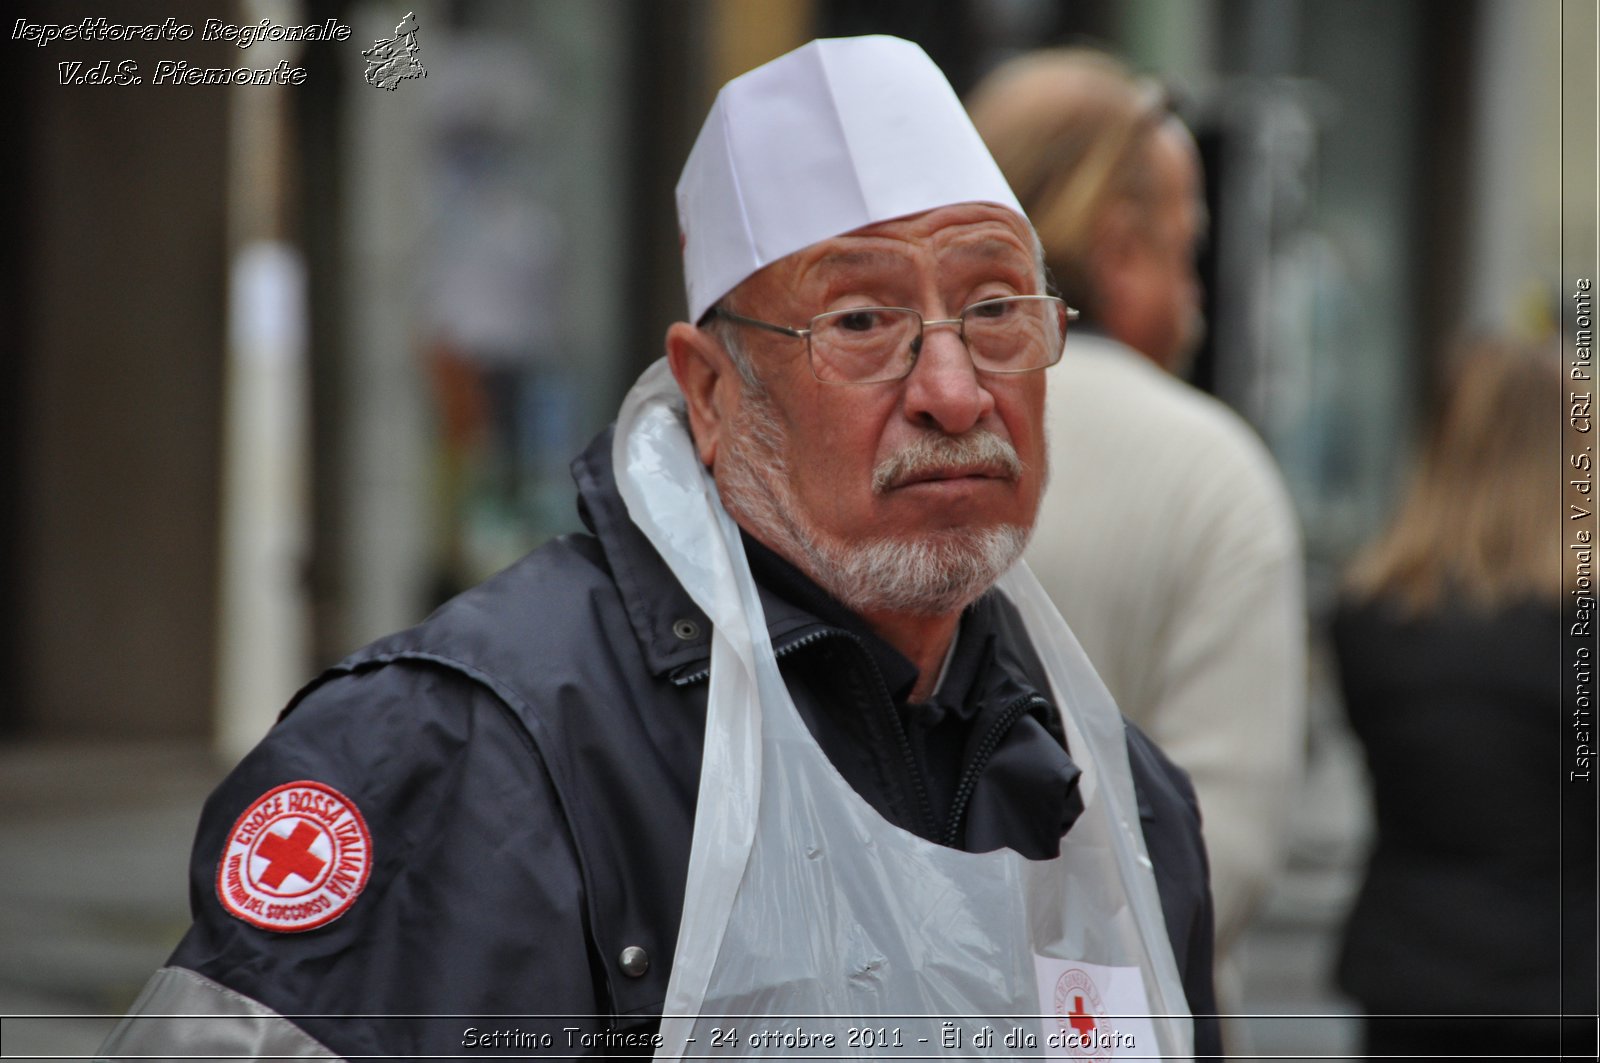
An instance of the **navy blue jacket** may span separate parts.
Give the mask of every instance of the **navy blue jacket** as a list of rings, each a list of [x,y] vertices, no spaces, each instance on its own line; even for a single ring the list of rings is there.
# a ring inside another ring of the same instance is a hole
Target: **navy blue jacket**
[[[444,606],[422,624],[368,646],[313,681],[206,804],[190,871],[194,925],[170,961],[279,1013],[334,1051],[347,1055],[469,1054],[493,1034],[501,1051],[552,1039],[541,1052],[645,1053],[665,994],[680,915],[700,768],[710,626],[626,514],[611,475],[609,431],[573,464],[588,533],[559,538]],[[1040,669],[1011,605],[992,593],[970,608],[944,685],[960,695],[909,720],[893,656],[855,624],[793,584],[794,573],[758,551],[764,605],[779,664],[805,719],[843,775],[887,818],[922,836],[976,852],[1007,845],[1033,858],[1052,856],[1079,809],[1076,769],[1063,745]],[[238,815],[265,792],[290,780],[318,780],[358,804],[372,835],[372,875],[354,906],[330,924],[296,934],[261,930],[229,914],[216,896],[218,863]],[[1196,800],[1185,776],[1130,725],[1128,745],[1140,810],[1172,943],[1193,1011],[1211,1013],[1211,910]],[[1197,1017],[1197,1052],[1218,1052],[1215,1020]]]

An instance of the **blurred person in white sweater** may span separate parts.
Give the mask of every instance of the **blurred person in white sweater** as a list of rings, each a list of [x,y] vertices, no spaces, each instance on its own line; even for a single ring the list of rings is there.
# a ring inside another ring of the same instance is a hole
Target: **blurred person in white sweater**
[[[974,90],[968,109],[1039,233],[1048,264],[1069,304],[1083,311],[1049,390],[1047,422],[1053,479],[1026,559],[1078,636],[1120,707],[1190,774],[1199,796],[1216,908],[1217,986],[1221,1011],[1239,1009],[1242,977],[1235,948],[1281,863],[1290,798],[1302,765],[1305,721],[1305,624],[1299,530],[1280,474],[1255,432],[1229,407],[1178,378],[1204,330],[1195,255],[1206,225],[1200,162],[1194,141],[1157,86],[1135,78],[1121,62],[1097,50],[1065,49],[1033,53],[1003,65]]]

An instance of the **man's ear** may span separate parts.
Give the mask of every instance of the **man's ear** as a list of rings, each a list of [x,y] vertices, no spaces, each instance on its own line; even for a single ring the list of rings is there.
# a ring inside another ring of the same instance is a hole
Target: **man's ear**
[[[713,467],[721,436],[737,399],[737,371],[727,353],[711,334],[687,322],[671,324],[666,335],[666,350],[671,371],[685,397],[691,430],[698,455],[705,466]]]

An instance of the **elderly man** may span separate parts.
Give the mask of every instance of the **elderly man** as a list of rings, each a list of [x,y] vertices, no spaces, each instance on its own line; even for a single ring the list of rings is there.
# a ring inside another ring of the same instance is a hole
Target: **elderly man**
[[[586,533],[557,540],[407,631],[362,650],[311,685],[207,805],[192,869],[195,925],[106,1052],[455,1054],[488,1048],[567,1054],[963,1051],[1012,1035],[1024,1049],[1180,1056],[1213,1051],[1209,899],[1194,800],[1181,773],[1120,719],[1063,627],[1024,580],[1014,603],[990,588],[1023,550],[1045,486],[1044,370],[1059,358],[1068,309],[1043,292],[1033,233],[946,83],[919,48],[887,37],[815,42],[729,84],[703,129],[678,189],[691,319],[669,329],[666,362],[645,375],[609,431],[573,464]]]
[[[1304,615],[1298,530],[1291,504],[1272,460],[1252,430],[1230,408],[1177,379],[1203,328],[1195,257],[1206,224],[1199,156],[1187,128],[1166,110],[1163,93],[1102,52],[1073,49],[1034,53],[1002,65],[975,90],[969,102],[974,120],[1037,228],[1050,266],[1068,300],[1084,310],[1051,389],[1050,434],[1055,482],[1027,559],[1073,628],[1122,710],[1191,774],[1201,802],[1217,912],[1218,985],[1224,1004],[1238,1005],[1238,975],[1231,953],[1279,865],[1289,799],[1302,755],[1305,709]]]

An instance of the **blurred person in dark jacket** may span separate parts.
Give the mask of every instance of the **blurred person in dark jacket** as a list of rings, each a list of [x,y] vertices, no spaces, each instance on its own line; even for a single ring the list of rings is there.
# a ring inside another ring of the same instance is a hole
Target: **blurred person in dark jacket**
[[[1280,864],[1288,808],[1302,758],[1305,706],[1303,575],[1297,523],[1280,474],[1255,432],[1233,410],[1178,378],[1203,331],[1196,254],[1206,228],[1200,161],[1192,136],[1168,108],[1164,92],[1111,56],[1088,48],[1040,51],[1001,65],[968,98],[970,114],[1034,223],[1062,296],[1081,311],[1048,398],[1052,485],[1026,558],[1065,616],[1121,708],[1191,775],[1200,800],[1217,914],[1218,997],[1224,1011],[1239,1005],[1241,975],[1233,951]]]
[[[1389,529],[1357,559],[1332,628],[1349,719],[1366,750],[1376,812],[1376,841],[1362,888],[1346,926],[1338,982],[1369,1011],[1365,1049],[1372,1055],[1413,1053],[1550,1058],[1558,1051],[1558,1011],[1592,1011],[1595,1003],[1595,811],[1593,785],[1571,783],[1562,769],[1561,626],[1562,566],[1561,368],[1554,352],[1485,341],[1466,352],[1427,443],[1420,468]],[[1583,1031],[1589,1059],[1595,1047],[1592,1019],[1584,1031],[1569,1026],[1565,1049],[1576,1052]]]

